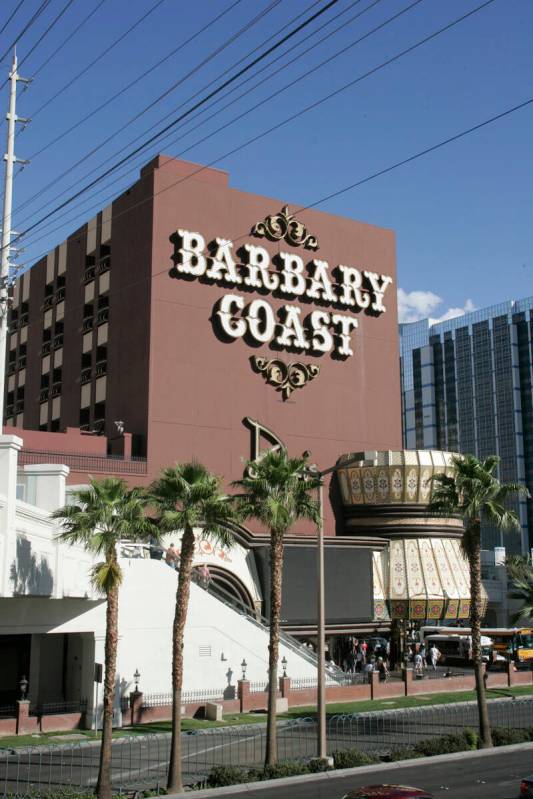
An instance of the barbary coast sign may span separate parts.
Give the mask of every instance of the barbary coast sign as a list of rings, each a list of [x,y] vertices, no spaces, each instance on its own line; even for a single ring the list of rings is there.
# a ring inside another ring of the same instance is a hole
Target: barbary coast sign
[[[213,309],[212,322],[226,340],[245,339],[253,345],[268,344],[274,349],[320,355],[329,353],[332,357],[345,358],[353,355],[352,336],[359,323],[354,313],[362,311],[372,315],[385,313],[384,295],[392,280],[390,276],[342,264],[331,266],[325,260],[313,258],[307,262],[298,254],[281,250],[272,259],[266,248],[247,242],[236,251],[231,240],[218,238],[208,245],[201,233],[178,229],[170,238],[174,245],[172,276],[203,281],[233,288],[220,298]],[[285,207],[279,214],[273,215],[256,224],[252,230],[252,234],[313,250],[318,250],[318,242]],[[297,301],[287,302],[277,309],[263,296],[248,300],[245,291]],[[302,305],[309,302],[326,308],[316,308],[306,313]]]

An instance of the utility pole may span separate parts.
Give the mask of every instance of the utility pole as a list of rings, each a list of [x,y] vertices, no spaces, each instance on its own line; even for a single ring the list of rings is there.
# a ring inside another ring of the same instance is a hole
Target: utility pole
[[[26,79],[19,76],[17,70],[17,58],[15,50],[13,57],[12,68],[9,76],[10,88],[9,109],[7,115],[8,128],[7,137],[7,149],[4,159],[6,163],[5,175],[0,272],[0,433],[3,428],[5,397],[5,388],[7,336],[7,322],[9,306],[9,299],[8,295],[12,229],[11,228],[13,177],[13,169],[16,162],[25,164],[29,162],[21,159],[17,159],[14,153],[15,131],[16,122],[21,122],[25,125],[30,121],[16,116],[16,106],[17,82],[29,83],[32,79]]]

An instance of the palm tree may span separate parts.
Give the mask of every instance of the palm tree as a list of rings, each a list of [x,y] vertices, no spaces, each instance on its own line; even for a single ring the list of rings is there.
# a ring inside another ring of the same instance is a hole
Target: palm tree
[[[97,556],[102,556],[104,560],[95,564],[91,571],[91,581],[98,592],[106,596],[105,672],[103,702],[103,718],[99,770],[96,792],[99,799],[111,799],[112,791],[111,774],[112,727],[115,692],[118,628],[118,611],[119,589],[122,579],[122,570],[117,558],[117,544],[123,540],[135,541],[146,540],[155,534],[153,524],[144,514],[146,502],[143,490],[136,488],[129,490],[126,483],[121,479],[110,477],[101,480],[91,479],[89,487],[72,492],[73,503],[60,508],[51,515],[60,521],[62,529],[57,536],[58,540],[71,544],[80,544]]]
[[[517,514],[505,506],[506,500],[513,494],[529,496],[527,489],[522,485],[514,483],[502,484],[494,474],[500,459],[496,456],[490,456],[481,461],[472,455],[453,456],[454,475],[437,474],[432,478],[433,488],[429,510],[449,516],[462,516],[465,525],[461,545],[469,564],[470,578],[470,615],[472,646],[481,739],[481,747],[492,747],[492,740],[485,689],[481,651],[481,624],[482,614],[481,591],[481,520],[485,519],[493,525],[502,529],[520,528],[520,523]]]
[[[285,449],[269,450],[261,459],[247,462],[244,479],[233,483],[245,491],[239,498],[239,508],[242,518],[257,518],[270,532],[270,613],[267,735],[265,765],[275,765],[277,756],[276,721],[277,669],[279,648],[284,538],[294,523],[300,519],[308,519],[319,524],[319,504],[311,498],[310,492],[317,487],[319,481],[310,474],[306,457],[290,458]]]
[[[513,624],[518,624],[520,620],[533,618],[533,577],[528,579],[516,580],[513,585],[514,590],[509,594],[510,598],[521,601],[522,606],[518,612],[513,615],[512,620]]]
[[[506,557],[505,564],[508,577],[513,583],[533,580],[533,564],[530,556],[516,554],[512,554]]]
[[[235,542],[230,526],[237,519],[232,498],[220,493],[220,478],[213,475],[200,463],[192,462],[165,468],[158,479],[151,485],[148,491],[150,502],[158,513],[158,524],[161,532],[182,531],[181,548],[173,631],[172,670],[172,730],[170,758],[167,787],[170,793],[182,792],[181,735],[181,699],[183,680],[183,656],[184,636],[189,600],[195,542],[195,529],[200,531],[201,536],[210,539],[223,546],[229,547]]]

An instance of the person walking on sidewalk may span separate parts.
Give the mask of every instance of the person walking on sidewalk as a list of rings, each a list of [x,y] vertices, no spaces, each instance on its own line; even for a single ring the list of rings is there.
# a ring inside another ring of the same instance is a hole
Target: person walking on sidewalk
[[[433,642],[429,650],[429,655],[431,664],[434,671],[438,670],[437,669],[437,665],[440,657],[440,652]]]

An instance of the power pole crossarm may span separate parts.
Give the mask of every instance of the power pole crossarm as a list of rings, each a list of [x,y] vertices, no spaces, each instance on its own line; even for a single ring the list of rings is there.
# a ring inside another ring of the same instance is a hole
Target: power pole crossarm
[[[8,290],[12,232],[11,227],[13,180],[13,169],[16,162],[25,164],[29,162],[17,158],[14,153],[15,133],[16,122],[26,125],[29,120],[18,118],[16,112],[17,83],[22,82],[27,85],[31,79],[22,78],[17,71],[17,57],[15,52],[9,77],[10,86],[9,107],[6,117],[8,122],[7,143],[7,150],[4,156],[5,164],[5,179],[0,266],[0,432],[2,431],[4,419],[5,389],[7,329],[7,320],[9,304]]]

